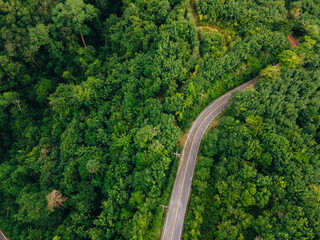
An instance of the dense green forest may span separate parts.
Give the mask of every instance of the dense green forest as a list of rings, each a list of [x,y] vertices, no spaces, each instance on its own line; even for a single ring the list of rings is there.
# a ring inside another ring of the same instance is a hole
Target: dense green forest
[[[188,216],[186,222],[185,239],[320,239],[320,104],[320,71],[315,69],[320,66],[319,57],[317,64],[307,69],[282,69],[277,72],[273,72],[271,77],[262,77],[256,91],[249,90],[236,96],[235,102],[226,112],[217,129],[212,129],[205,137],[200,151],[200,155],[193,183],[193,191]]]
[[[286,235],[273,236],[277,232],[303,239],[316,238],[319,231],[318,221],[319,181],[317,176],[318,146],[319,100],[317,91],[319,82],[319,3],[315,0],[290,1],[286,0],[247,0],[243,1],[193,0],[60,0],[0,0],[0,228],[11,239],[159,239],[165,213],[160,205],[168,203],[177,165],[173,152],[181,150],[178,139],[202,109],[211,101],[225,92],[257,75],[261,71],[262,80],[257,91],[240,95],[219,129],[208,135],[202,148],[202,155],[196,175],[198,179],[200,169],[206,164],[202,191],[194,187],[190,210],[187,221],[185,239],[210,238],[218,233],[214,226],[220,224],[221,238],[231,231],[239,237],[252,236],[255,232],[265,239],[286,239]],[[238,185],[247,189],[256,188],[257,195],[247,190],[248,199],[243,206],[240,200],[232,195]],[[224,183],[237,178],[232,164],[250,175],[232,186]],[[301,46],[291,50],[287,37],[292,31],[300,38]],[[222,134],[226,142],[237,134],[235,145],[243,147],[236,151],[227,142],[219,143],[215,139]],[[249,143],[252,149],[242,161],[239,157]],[[281,69],[272,66],[280,60]],[[255,196],[265,199],[259,205]],[[280,219],[279,215],[286,213],[291,215]],[[203,204],[198,204],[195,199],[203,199]],[[273,105],[271,113],[265,109]],[[200,210],[194,210],[195,203]]]
[[[298,24],[294,28],[303,35],[304,40],[299,47],[284,51],[278,55],[280,66],[269,66],[261,71],[257,87],[238,94],[234,97],[232,106],[226,110],[223,117],[219,121],[219,126],[210,130],[202,142],[193,182],[191,199],[185,223],[184,239],[253,239],[257,240],[314,239],[320,239],[320,89],[320,42],[319,34],[308,34],[302,31]],[[309,19],[314,22],[313,29],[319,29],[320,4],[312,5],[300,1],[299,6],[305,7],[301,19]]]

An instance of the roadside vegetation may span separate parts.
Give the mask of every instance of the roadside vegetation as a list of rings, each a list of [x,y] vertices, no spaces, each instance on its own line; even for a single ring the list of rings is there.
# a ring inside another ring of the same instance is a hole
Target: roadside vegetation
[[[221,119],[218,127],[210,130],[204,138],[200,148],[198,161],[193,182],[191,198],[185,224],[184,239],[269,239],[320,239],[319,218],[320,212],[319,191],[320,179],[319,175],[320,151],[319,145],[320,113],[320,73],[319,69],[320,63],[319,12],[319,6],[311,1],[300,1],[285,4],[290,9],[289,16],[293,18],[293,28],[302,43],[297,47],[283,51],[278,56],[279,65],[270,65],[260,71],[259,80],[257,87],[238,94],[233,98],[233,103]],[[299,16],[292,16],[293,12],[299,12]],[[241,3],[237,11],[241,11]],[[313,30],[307,31],[311,25]],[[223,12],[220,7],[219,14]]]
[[[233,105],[227,110],[218,127],[209,131],[202,143],[193,183],[191,199],[186,221],[184,239],[315,239],[319,239],[320,206],[319,191],[320,180],[319,171],[320,158],[319,137],[320,119],[319,115],[320,103],[320,73],[318,66],[312,65],[298,69],[282,68],[277,71],[273,71],[270,76],[261,76],[257,87],[235,96]]]
[[[168,204],[177,163],[174,153],[182,149],[177,143],[180,136],[206,105],[225,92],[257,75],[263,69],[264,79],[284,79],[290,75],[302,82],[304,74],[312,92],[312,84],[319,61],[319,8],[313,0],[295,2],[285,1],[243,1],[127,0],[122,1],[108,0],[16,0],[0,1],[0,227],[10,239],[155,239],[160,238],[165,212],[162,206]],[[293,30],[303,43],[299,48],[291,49],[287,37]],[[311,148],[313,139],[307,138],[306,152],[315,153]],[[280,69],[273,67],[279,60],[282,64]]]

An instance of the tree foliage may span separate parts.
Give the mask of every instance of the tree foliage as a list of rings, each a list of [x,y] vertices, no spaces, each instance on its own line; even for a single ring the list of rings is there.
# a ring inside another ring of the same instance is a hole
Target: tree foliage
[[[200,157],[193,183],[193,191],[184,234],[186,239],[286,239],[290,238],[299,239],[319,239],[319,216],[320,210],[318,186],[320,182],[318,165],[320,160],[319,155],[320,100],[317,92],[320,86],[320,72],[313,68],[307,68],[295,70],[288,68],[282,68],[279,75],[268,76],[262,75],[256,91],[249,90],[236,96],[233,104],[222,119],[219,128],[210,131],[206,136],[200,150]]]
[[[296,72],[306,67],[316,69],[319,65],[319,13],[316,1],[232,1],[140,0],[46,0],[6,1],[0,0],[0,228],[12,239],[156,239],[160,237],[164,216],[162,206],[167,204],[177,165],[174,153],[180,149],[177,143],[180,134],[207,104],[230,89],[255,76],[264,68],[269,79],[280,76],[280,71],[269,68],[280,59],[293,65]],[[263,179],[260,187],[258,173],[250,173],[248,191],[238,194],[246,199],[241,203],[247,207],[257,206],[264,207],[267,203],[269,180]],[[252,112],[246,118],[246,127],[252,136],[259,136],[264,117]],[[288,50],[287,34],[293,30],[301,39],[301,47],[290,50],[295,58],[283,59],[281,53]],[[318,121],[314,114],[317,110],[314,104],[310,104],[308,112],[301,110],[308,134],[316,130],[316,126],[305,119],[312,118],[314,122]],[[311,163],[309,151],[291,152],[297,163]],[[260,143],[253,139],[245,156],[248,161],[256,157],[256,150],[262,148]],[[280,144],[285,149],[290,149],[290,143],[282,137],[270,135],[269,146]],[[274,163],[271,154],[261,154],[260,164],[269,167]],[[279,154],[279,162],[286,160],[286,152],[273,148],[274,152]],[[301,92],[308,94],[317,86],[310,82]],[[234,227],[230,221],[222,227],[233,234]],[[317,183],[313,182],[308,188],[318,193]],[[247,219],[247,227],[252,218],[241,212],[239,216]],[[225,121],[231,131],[235,123]],[[198,181],[199,186],[204,192],[207,186]],[[258,226],[263,226],[266,219],[260,218]],[[203,179],[210,179],[210,175],[203,172]],[[301,112],[288,111],[294,117]],[[199,227],[202,216],[197,214]],[[218,189],[225,189],[225,185],[221,184]]]

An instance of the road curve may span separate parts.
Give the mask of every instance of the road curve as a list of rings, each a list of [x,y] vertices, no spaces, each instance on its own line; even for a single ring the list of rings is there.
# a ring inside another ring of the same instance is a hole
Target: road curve
[[[193,124],[189,132],[180,161],[182,161],[178,170],[172,193],[168,210],[166,216],[164,228],[162,232],[162,240],[178,240],[181,238],[185,215],[189,197],[193,175],[199,147],[203,135],[213,119],[230,104],[229,99],[235,91],[242,91],[257,84],[258,79],[254,79],[234,89],[223,95],[210,104],[207,108],[204,109]]]
[[[291,47],[295,47],[299,45],[298,41],[290,34],[288,37],[288,39],[290,43]]]
[[[8,240],[1,231],[0,232],[0,240]]]

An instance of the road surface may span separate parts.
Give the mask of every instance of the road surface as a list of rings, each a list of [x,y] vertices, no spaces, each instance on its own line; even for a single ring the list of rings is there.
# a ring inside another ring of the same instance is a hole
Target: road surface
[[[1,231],[0,232],[0,240],[7,240],[7,239]]]
[[[186,210],[188,202],[195,165],[198,151],[201,140],[206,130],[214,118],[230,104],[228,100],[232,97],[232,93],[238,90],[242,91],[252,86],[256,85],[258,79],[254,79],[240,86],[220,97],[212,103],[205,109],[201,113],[193,124],[189,132],[187,140],[184,147],[181,159],[180,167],[178,171],[171,196],[170,203],[166,217],[164,228],[162,234],[162,240],[178,240],[181,238]]]
[[[288,39],[290,43],[291,47],[295,47],[299,45],[299,44],[295,38],[290,34],[288,37]]]

